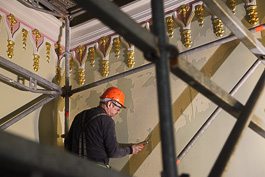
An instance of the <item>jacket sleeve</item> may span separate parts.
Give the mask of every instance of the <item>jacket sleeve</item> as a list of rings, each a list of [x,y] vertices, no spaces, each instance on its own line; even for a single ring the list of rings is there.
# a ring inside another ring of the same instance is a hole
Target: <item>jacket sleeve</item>
[[[107,125],[105,129],[104,136],[104,143],[107,154],[109,158],[118,158],[123,157],[128,154],[132,154],[132,149],[131,147],[127,147],[123,148],[119,147],[119,145],[117,141],[115,129],[115,124],[113,120],[111,120]]]

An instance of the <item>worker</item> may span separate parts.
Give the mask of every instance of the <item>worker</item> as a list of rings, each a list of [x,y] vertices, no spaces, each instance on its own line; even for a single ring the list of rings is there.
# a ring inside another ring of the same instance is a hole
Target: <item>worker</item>
[[[109,158],[119,158],[129,154],[136,154],[144,148],[140,145],[134,145],[127,147],[121,148],[117,141],[115,129],[115,123],[113,117],[119,113],[122,108],[127,108],[124,104],[125,96],[123,92],[119,89],[115,87],[109,87],[100,97],[100,101],[99,106],[83,111],[77,115],[76,115],[70,128],[69,132],[66,137],[64,145],[66,150],[73,153],[77,155],[91,160],[95,162],[100,166],[107,168],[110,168],[109,163]]]

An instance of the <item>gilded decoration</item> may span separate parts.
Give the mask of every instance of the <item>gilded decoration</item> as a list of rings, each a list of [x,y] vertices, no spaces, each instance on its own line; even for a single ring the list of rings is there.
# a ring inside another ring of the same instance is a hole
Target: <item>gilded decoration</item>
[[[37,72],[39,69],[39,60],[40,56],[36,54],[33,54],[34,59],[33,60],[33,67],[35,72]]]
[[[90,47],[89,49],[90,59],[91,66],[94,67],[95,65],[95,48],[94,47]]]
[[[50,61],[50,56],[51,44],[47,42],[46,43],[46,59],[48,64]]]
[[[27,39],[28,31],[26,29],[22,29],[22,34],[23,34],[22,38],[23,44],[23,49],[25,52],[26,48]]]
[[[85,52],[85,47],[81,45],[79,45],[76,51],[76,52],[78,55],[76,57],[79,62],[82,63],[83,58],[85,53],[84,50]]]
[[[10,14],[7,16],[9,21],[10,21],[11,30],[11,34],[13,37],[14,29],[14,24],[17,24],[17,21],[13,14]]]
[[[174,10],[168,12],[175,15],[170,15],[165,18],[167,30],[169,37],[173,39],[174,31],[174,21],[180,24],[182,28],[181,32],[183,45],[187,48],[191,47],[192,42],[191,39],[191,34],[190,23],[192,20],[194,14],[196,14],[198,21],[200,27],[203,27],[204,23],[203,16],[203,12],[208,11],[207,7],[203,5],[203,1],[196,1],[196,5],[195,3],[184,4],[179,6]],[[85,45],[86,47],[89,44],[79,45],[76,51],[77,54],[75,58],[81,63],[83,58],[87,52],[89,53],[90,61],[91,66],[94,67],[96,54],[103,58],[102,61],[102,75],[106,78],[109,74],[109,53],[112,48],[116,58],[120,57],[121,46],[121,42],[123,42],[123,38],[119,35],[110,37],[104,36],[98,39],[93,45],[94,47],[90,47],[87,51]],[[8,31],[9,38],[7,48],[7,55],[11,60],[14,55],[14,48],[15,42],[11,40],[13,40],[13,36],[19,23],[19,19],[17,20],[11,13],[5,17],[9,25],[5,27],[11,31],[11,37]],[[250,24],[254,26],[259,21],[256,3],[255,4],[255,0],[245,0],[246,2],[245,6],[247,19]],[[216,36],[219,37],[223,36],[224,31],[222,21],[213,16],[213,30]],[[126,63],[129,68],[133,68],[135,64],[134,54],[134,50],[129,44],[125,46],[127,49],[126,55],[127,59]],[[34,29],[32,32],[35,44],[38,52],[40,40],[42,36],[37,29],[32,28],[30,29]],[[22,29],[22,38],[23,50],[26,50],[27,44],[28,33],[31,33],[25,29]],[[59,42],[54,45],[56,53],[58,57],[58,63],[60,63],[63,48],[61,46]],[[85,80],[85,70],[80,67],[78,73],[79,71],[79,83],[80,85],[84,84]],[[236,0],[226,0],[227,4],[234,14],[235,13],[236,7]],[[40,55],[34,54],[34,62],[33,66],[35,71],[39,71],[39,61]],[[46,42],[46,55],[47,63],[50,63],[51,44]],[[58,82],[61,80],[61,69],[58,65],[56,68],[56,78]],[[149,24],[152,25],[152,19],[148,19],[146,23],[141,25],[150,31]],[[70,57],[70,72],[72,69],[73,57]],[[102,45],[96,48],[95,43]],[[0,22],[3,18],[0,14]]]
[[[223,29],[223,24],[221,20],[217,18],[213,20],[214,27],[214,31],[217,37],[222,37],[224,32]]]
[[[246,9],[248,18],[248,22],[253,26],[256,25],[259,19],[258,17],[257,6],[255,5],[251,6],[247,6]]]
[[[114,43],[114,47],[115,57],[118,58],[119,58],[120,50],[120,39],[118,36],[116,39],[115,37],[113,41]]]
[[[105,77],[107,77],[109,73],[109,60],[102,60],[102,75]]]
[[[59,66],[57,66],[56,69],[56,74],[55,78],[58,83],[60,82],[61,78],[61,72],[62,68]]]
[[[203,5],[197,5],[196,8],[195,12],[196,10],[196,14],[198,18],[198,22],[200,27],[203,27],[204,20],[203,19],[203,12],[204,8],[203,10]]]
[[[187,13],[190,9],[190,7],[185,4],[183,6],[182,4],[178,10],[178,13],[182,15],[185,26],[187,25]]]
[[[167,17],[166,20],[168,33],[170,38],[173,38],[173,33],[174,33],[173,29],[174,31],[173,17],[171,16],[169,17]]]
[[[133,45],[127,41],[123,38],[121,38],[121,41],[126,48],[127,50],[126,54],[127,56],[127,60],[126,64],[129,68],[133,68],[135,64],[134,55],[134,45]]]
[[[229,0],[229,7],[234,14],[235,14],[236,8],[236,4],[235,0]]]
[[[73,58],[72,55],[69,59],[69,70],[70,74],[71,74],[73,66]]]
[[[1,14],[0,17],[0,23],[2,19],[2,18]]]
[[[58,58],[59,61],[60,59],[61,54],[62,56],[62,51],[63,49],[60,44],[60,42],[58,42],[55,44],[55,48],[56,54]]]
[[[14,55],[14,48],[15,42],[11,40],[6,40],[8,41],[7,50],[7,54],[10,59],[12,59],[12,58]]]
[[[108,43],[109,39],[108,37],[104,36],[100,38],[99,43],[99,44],[103,45],[103,53],[105,57],[106,55],[106,44]]]
[[[191,30],[187,29],[188,30],[183,30],[182,35],[183,33],[183,45],[187,48],[191,47],[192,42],[191,41]]]
[[[39,39],[43,36],[40,34],[38,29],[34,29],[32,32],[35,37],[36,50],[37,48],[37,51],[39,47],[38,44]]]
[[[133,68],[135,63],[134,60],[134,51],[131,50],[127,52],[128,60],[128,66],[129,68]]]
[[[102,62],[102,75],[105,77],[107,77],[109,73],[109,62],[107,54],[109,51],[109,49],[107,53],[106,48],[108,41],[109,43],[109,38],[105,36],[104,36],[100,38],[99,43],[100,44],[103,46],[103,57],[104,55]]]
[[[79,76],[79,85],[83,85],[85,81],[85,72],[84,74],[85,70],[86,69],[80,69],[78,70]]]
[[[59,62],[60,64],[60,61],[62,53],[63,48],[61,47],[60,42],[59,40],[55,45],[55,51],[58,58],[58,64]],[[56,68],[56,73],[55,78],[58,83],[60,82],[61,78],[61,70],[63,69],[59,66],[59,63],[58,65]]]

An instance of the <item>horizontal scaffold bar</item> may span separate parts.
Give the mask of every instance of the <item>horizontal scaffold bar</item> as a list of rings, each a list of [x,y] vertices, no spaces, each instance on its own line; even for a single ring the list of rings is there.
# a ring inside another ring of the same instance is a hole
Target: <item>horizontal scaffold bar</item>
[[[0,166],[1,176],[10,176],[10,172],[14,173],[18,176],[36,176],[55,177],[53,176],[62,177],[86,177],[90,176],[97,177],[127,177],[129,176],[124,174],[116,171],[103,168],[97,165],[93,162],[86,159],[81,158],[72,154],[64,152],[63,150],[46,145],[33,142],[11,134],[4,132],[0,132]]]
[[[62,91],[61,87],[41,77],[36,74],[35,74],[16,64],[11,62],[4,58],[0,56],[0,67],[1,67],[6,70],[14,74],[21,76],[25,79],[29,81],[33,81],[32,80],[38,85],[46,89],[51,90],[57,91],[58,93],[62,93]]]

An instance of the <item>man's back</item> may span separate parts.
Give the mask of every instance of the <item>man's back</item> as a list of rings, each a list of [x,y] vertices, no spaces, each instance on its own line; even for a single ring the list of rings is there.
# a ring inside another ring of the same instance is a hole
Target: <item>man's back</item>
[[[93,161],[101,163],[108,164],[110,157],[114,158],[118,157],[122,157],[128,154],[132,151],[130,147],[123,148],[119,148],[118,143],[116,137],[115,128],[115,124],[112,118],[106,114],[106,111],[101,107],[96,107],[91,109],[83,111],[76,116],[72,124],[67,137],[65,140],[65,148],[69,151],[78,155],[80,151],[79,152],[79,147],[81,147],[82,156],[85,150],[88,158]],[[82,136],[80,141],[80,136],[84,135],[81,131],[83,126],[92,118],[94,119],[89,122],[84,130],[85,134],[85,140]],[[82,120],[85,112],[85,116],[84,121]],[[84,141],[86,145],[86,149],[84,147]]]

